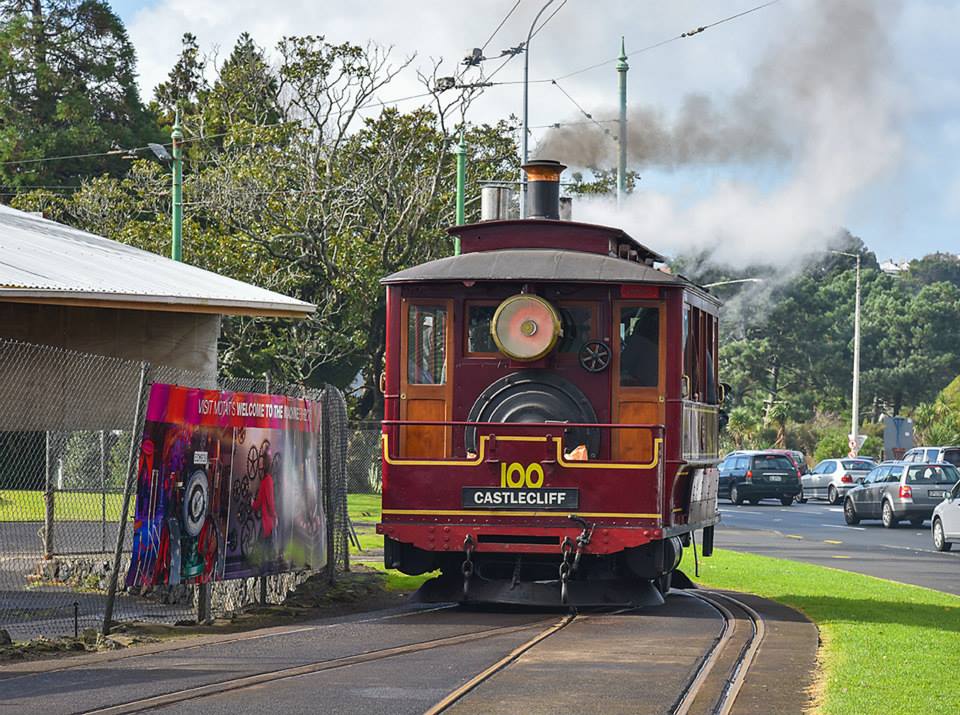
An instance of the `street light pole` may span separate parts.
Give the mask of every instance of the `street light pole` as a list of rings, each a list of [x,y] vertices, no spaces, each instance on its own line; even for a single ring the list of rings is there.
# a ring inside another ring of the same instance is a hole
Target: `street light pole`
[[[619,132],[617,186],[617,208],[621,208],[626,191],[626,176],[627,136],[626,132],[627,114],[627,72],[629,68],[625,51],[625,39],[621,37],[621,51],[616,68],[618,73],[619,95]]]
[[[853,374],[852,387],[851,431],[849,444],[851,457],[857,456],[860,447],[859,442],[859,392],[860,370],[860,341],[861,293],[861,265],[862,257],[860,253],[851,253],[843,251],[831,250],[834,254],[849,256],[856,259],[855,287],[854,338]]]
[[[180,123],[179,111],[177,111],[171,136],[172,146],[172,233],[171,258],[175,261],[182,261],[182,214],[183,210],[182,187],[182,143],[183,135]]]
[[[548,0],[536,15],[530,27],[527,39],[524,45],[523,98],[521,146],[522,160],[521,164],[526,164],[528,160],[528,86],[529,64],[529,48],[536,25],[543,13],[555,0]],[[526,172],[521,168],[520,175],[521,188],[520,199],[520,219],[526,218]]]

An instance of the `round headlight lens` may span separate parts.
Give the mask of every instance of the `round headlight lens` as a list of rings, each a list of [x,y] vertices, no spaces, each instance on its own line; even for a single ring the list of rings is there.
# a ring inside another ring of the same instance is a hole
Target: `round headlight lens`
[[[497,309],[491,323],[491,334],[499,350],[512,359],[522,361],[531,361],[539,359],[551,351],[562,333],[559,315],[551,304],[538,296],[527,294],[519,294],[506,299]]]

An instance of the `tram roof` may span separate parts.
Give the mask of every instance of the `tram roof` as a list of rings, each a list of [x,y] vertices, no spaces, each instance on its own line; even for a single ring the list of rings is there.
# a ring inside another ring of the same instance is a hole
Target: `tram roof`
[[[543,249],[502,249],[465,254],[439,259],[403,270],[386,277],[381,282],[386,284],[425,282],[496,281],[536,281],[602,283],[644,283],[692,288],[716,302],[716,298],[681,276],[658,270],[643,263],[598,254],[567,250]]]

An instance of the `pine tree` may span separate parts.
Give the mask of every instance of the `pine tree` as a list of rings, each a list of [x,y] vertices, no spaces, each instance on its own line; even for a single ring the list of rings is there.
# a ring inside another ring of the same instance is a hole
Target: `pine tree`
[[[128,167],[121,150],[108,157],[86,157],[54,162],[28,161],[46,157],[90,154],[140,145],[156,136],[156,129],[140,99],[135,80],[135,53],[121,20],[101,0],[0,0],[0,83],[0,162],[24,161],[16,164],[0,164],[0,183],[9,187],[76,184],[82,176],[105,172],[120,174]]]

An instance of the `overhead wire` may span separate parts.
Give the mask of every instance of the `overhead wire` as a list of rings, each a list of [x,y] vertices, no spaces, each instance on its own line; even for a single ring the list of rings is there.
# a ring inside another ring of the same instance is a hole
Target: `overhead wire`
[[[497,74],[515,57],[522,52],[527,52],[526,41],[520,43],[517,47],[521,48],[520,52],[515,52],[511,54],[489,75],[483,79],[483,84],[487,85],[493,77]],[[537,27],[534,30],[530,35],[531,40],[542,30],[563,7],[568,0],[563,0],[559,6]],[[502,82],[497,84],[507,84]]]
[[[678,35],[628,53],[629,58],[681,39],[694,36],[712,28],[756,12],[780,2],[782,0],[771,0],[762,4],[698,27]],[[143,146],[88,153],[1,161],[0,166],[19,165],[110,156],[124,157],[149,150],[150,146]],[[435,95],[435,92],[428,91],[421,93],[388,100],[381,100],[370,102],[353,109],[334,113],[330,116],[340,116],[348,111],[355,111],[417,99]],[[552,83],[569,78],[614,62],[620,59],[615,57],[553,78],[529,80],[530,84]],[[522,84],[522,80],[490,82],[517,54],[512,54],[481,82],[485,86],[500,86]],[[182,140],[183,144],[198,142],[226,136],[232,132],[222,132],[195,137],[187,137]],[[544,28],[547,24],[568,1],[564,0],[534,31],[531,39]],[[278,122],[270,124],[256,125],[257,130],[287,124],[291,122]],[[559,89],[577,104],[561,86],[557,85]],[[167,148],[173,145],[171,141],[163,144]],[[587,114],[578,104],[582,113]]]
[[[517,0],[503,19],[499,23],[496,28],[480,48],[482,53],[489,44],[508,20],[523,0]]]
[[[598,127],[601,131],[610,136],[614,141],[618,141],[617,137],[613,136],[607,128],[602,126],[602,124],[598,121],[577,102],[556,80],[552,80],[552,83],[591,123]]]
[[[626,57],[632,57],[650,51],[679,40],[692,37],[712,28],[759,11],[780,2],[782,0],[769,0],[768,2],[706,24],[628,53]],[[563,80],[610,64],[618,61],[620,57],[614,57],[556,77],[528,80],[528,84],[539,84],[552,82],[556,80]],[[495,85],[523,84],[523,80],[511,80],[495,83]]]

